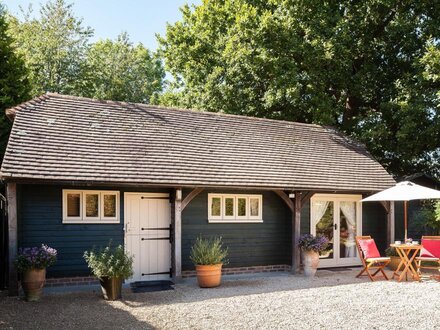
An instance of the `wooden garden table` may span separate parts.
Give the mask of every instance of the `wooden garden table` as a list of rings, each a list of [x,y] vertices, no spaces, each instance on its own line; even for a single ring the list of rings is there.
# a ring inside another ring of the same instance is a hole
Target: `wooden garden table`
[[[403,279],[408,280],[408,273],[412,275],[413,279],[420,281],[420,277],[414,266],[413,262],[415,258],[419,253],[423,246],[419,244],[418,245],[408,244],[391,244],[390,246],[396,249],[397,252],[401,259],[398,267],[394,273],[392,278],[396,277],[400,283]]]

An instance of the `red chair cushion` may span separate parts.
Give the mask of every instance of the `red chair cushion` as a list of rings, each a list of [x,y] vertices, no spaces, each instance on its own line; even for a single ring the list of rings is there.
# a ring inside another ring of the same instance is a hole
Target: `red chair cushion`
[[[420,256],[421,257],[440,258],[440,240],[432,239],[422,239],[422,248]]]
[[[361,239],[363,240],[359,240],[359,245],[364,255],[365,260],[366,259],[373,258],[379,258],[380,254],[375,243],[374,239]]]

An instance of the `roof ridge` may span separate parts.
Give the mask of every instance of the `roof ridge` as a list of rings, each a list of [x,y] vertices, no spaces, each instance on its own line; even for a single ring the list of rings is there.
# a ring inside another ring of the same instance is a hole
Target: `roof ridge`
[[[139,106],[145,108],[154,108],[167,110],[188,112],[197,113],[201,113],[215,116],[219,116],[241,118],[245,118],[253,120],[264,121],[269,121],[293,124],[298,125],[312,127],[322,128],[326,129],[330,125],[323,125],[307,123],[301,123],[301,122],[278,119],[265,118],[250,116],[234,114],[230,114],[221,112],[213,112],[205,110],[201,110],[192,108],[168,107],[168,106],[157,105],[123,101],[103,100],[80,96],[70,95],[51,92],[47,92],[45,95],[63,98],[65,99],[84,100],[88,100],[92,102],[121,105],[130,106]]]
[[[49,99],[49,95],[47,93],[33,98],[27,101],[21,102],[21,103],[10,108],[5,109],[5,113],[8,118],[13,121],[15,117],[17,111],[30,105],[43,102],[45,100]]]

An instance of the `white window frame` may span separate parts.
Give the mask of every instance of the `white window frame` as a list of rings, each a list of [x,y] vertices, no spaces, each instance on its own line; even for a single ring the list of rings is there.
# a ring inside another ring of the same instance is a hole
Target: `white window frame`
[[[120,223],[120,191],[100,190],[83,190],[67,189],[63,189],[62,192],[63,196],[62,200],[63,218],[62,223],[65,224],[116,224]],[[67,194],[80,194],[80,217],[71,217],[67,216]],[[86,194],[98,194],[98,217],[86,217]],[[104,217],[104,195],[116,195],[116,217]]]
[[[82,192],[82,201],[83,209],[82,213],[83,217],[82,220],[89,221],[97,221],[101,219],[101,198],[100,191],[90,190],[86,190]],[[86,202],[87,198],[87,195],[97,195],[98,197],[98,215],[95,217],[91,216],[87,216],[86,210],[87,208]]]
[[[220,220],[222,219],[223,209],[223,199],[222,195],[218,194],[209,194],[208,201],[208,216],[210,220]],[[220,198],[220,214],[221,215],[217,216],[212,215],[212,199],[215,198]]]
[[[211,223],[262,223],[263,221],[262,215],[263,207],[262,205],[263,203],[262,195],[256,194],[228,194],[208,193],[208,222]],[[220,198],[221,202],[221,216],[212,216],[211,213],[212,198]],[[234,198],[234,216],[225,216],[225,198]],[[259,216],[250,216],[250,198],[254,198],[259,200]],[[238,216],[238,198],[242,198],[246,200],[246,216]]]

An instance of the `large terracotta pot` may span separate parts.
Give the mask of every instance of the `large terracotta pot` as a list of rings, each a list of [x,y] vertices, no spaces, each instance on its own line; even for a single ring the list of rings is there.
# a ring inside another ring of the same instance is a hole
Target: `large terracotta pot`
[[[26,271],[22,275],[21,284],[27,301],[37,301],[40,299],[45,282],[46,276],[46,269],[31,269]]]
[[[302,251],[303,260],[304,272],[305,276],[310,277],[316,276],[315,275],[319,262],[319,253],[314,251]]]
[[[386,266],[391,270],[396,271],[399,264],[400,264],[401,258],[397,256],[391,256],[390,259],[391,260],[389,264]]]
[[[210,288],[219,286],[221,282],[221,278],[222,264],[218,264],[216,265],[196,265],[196,270],[198,283],[200,287],[205,288]]]
[[[121,295],[123,278],[119,277],[102,277],[104,278],[100,278],[100,282],[103,295],[105,300],[116,300],[121,299]]]

